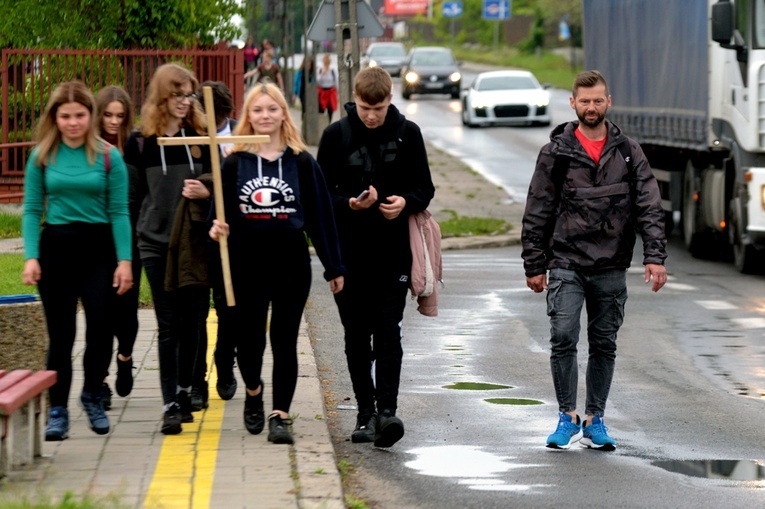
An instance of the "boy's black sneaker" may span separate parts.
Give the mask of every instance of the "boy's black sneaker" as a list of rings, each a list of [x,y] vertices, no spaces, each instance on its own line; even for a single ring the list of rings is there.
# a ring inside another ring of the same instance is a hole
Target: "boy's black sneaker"
[[[208,400],[209,396],[208,391],[208,385],[206,381],[197,386],[193,386],[191,392],[190,396],[191,406],[191,411],[196,412],[208,408],[209,404]]]
[[[262,392],[256,396],[253,396],[246,394],[244,409],[244,420],[245,426],[248,432],[254,435],[260,434],[263,430],[265,425],[265,416],[264,414]]]
[[[288,423],[278,414],[274,413],[269,416],[269,433],[267,438],[269,442],[276,444],[293,444],[294,441],[288,427]]]
[[[170,406],[167,411],[164,412],[163,417],[163,421],[161,429],[161,432],[166,435],[173,435],[181,433],[182,429],[180,409],[177,403],[173,402]]]
[[[189,395],[186,391],[180,390],[176,396],[176,401],[178,405],[180,414],[180,418],[182,423],[190,423],[195,422],[192,413],[191,400]]]
[[[393,412],[385,409],[382,414],[378,417],[377,424],[377,431],[375,435],[374,444],[376,447],[385,448],[390,447],[402,438],[404,434],[404,425],[401,419],[395,416]]]
[[[352,433],[351,440],[354,443],[369,443],[374,442],[375,438],[378,417],[375,411],[368,411],[364,412],[359,412],[356,423],[356,427]]]
[[[122,397],[126,397],[131,393],[133,386],[133,376],[132,372],[133,366],[132,356],[130,360],[122,361],[117,355],[117,375],[115,384],[115,388],[118,395]]]
[[[113,394],[108,384],[104,382],[101,389],[101,399],[104,410],[107,411],[112,408],[112,396]]]

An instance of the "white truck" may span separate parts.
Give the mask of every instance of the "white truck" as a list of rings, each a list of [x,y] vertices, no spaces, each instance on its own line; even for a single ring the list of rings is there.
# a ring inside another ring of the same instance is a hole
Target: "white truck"
[[[745,273],[762,272],[762,252],[765,247],[765,0],[583,0],[583,21],[586,68],[601,70],[608,82],[614,105],[607,116],[627,134],[641,144],[660,183],[669,230],[678,216],[686,246],[694,256],[709,258],[722,255],[732,257],[738,270]]]

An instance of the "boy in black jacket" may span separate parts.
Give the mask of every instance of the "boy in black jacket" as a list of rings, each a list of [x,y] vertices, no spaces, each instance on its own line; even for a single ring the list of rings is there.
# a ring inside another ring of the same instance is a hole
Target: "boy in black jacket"
[[[344,264],[348,270],[344,288],[335,298],[345,331],[345,348],[350,375],[359,410],[356,427],[352,435],[352,442],[372,442],[379,447],[390,447],[404,435],[404,424],[396,414],[402,360],[401,329],[412,263],[408,225],[409,215],[425,210],[434,196],[435,189],[432,182],[423,138],[417,125],[407,119],[391,104],[393,83],[388,72],[375,66],[358,72],[354,82],[354,103],[346,104],[347,117],[327,128],[320,142],[317,159],[324,173],[333,202]],[[370,371],[375,360],[375,381]]]

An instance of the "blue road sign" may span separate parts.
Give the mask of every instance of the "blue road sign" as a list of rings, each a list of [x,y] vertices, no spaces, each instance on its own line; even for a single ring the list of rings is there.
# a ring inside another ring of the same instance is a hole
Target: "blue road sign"
[[[505,20],[509,19],[511,14],[510,9],[510,0],[483,0],[483,11],[482,18],[486,20]]]
[[[451,2],[443,2],[443,9],[442,13],[444,18],[456,18],[461,17],[463,9],[462,1],[453,1]]]

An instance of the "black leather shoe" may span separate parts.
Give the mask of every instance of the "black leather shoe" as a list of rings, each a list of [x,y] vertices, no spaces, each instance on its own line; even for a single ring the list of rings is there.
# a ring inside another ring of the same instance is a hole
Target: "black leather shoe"
[[[294,441],[288,427],[288,423],[278,414],[274,413],[269,416],[269,428],[268,441],[277,444],[293,444]]]
[[[197,386],[193,386],[191,392],[190,397],[191,409],[193,413],[209,407],[208,397],[208,385],[206,381],[204,381]]]
[[[182,429],[180,409],[176,402],[170,405],[168,410],[163,413],[163,423],[161,428],[161,432],[166,435],[173,435],[181,433]]]
[[[194,422],[194,418],[192,414],[191,400],[189,394],[185,391],[181,389],[176,396],[176,401],[179,407],[180,411],[180,418],[182,423],[190,423]]]
[[[235,396],[237,389],[237,381],[232,370],[227,374],[220,373],[216,384],[217,391],[221,399],[226,400],[231,400]]]
[[[254,435],[260,434],[263,430],[265,425],[265,418],[263,406],[262,392],[256,396],[251,396],[247,393],[244,408],[244,420],[245,426],[248,432]]]
[[[375,435],[374,446],[384,448],[390,447],[402,438],[404,434],[404,425],[402,420],[386,409],[378,418],[377,427],[377,431]]]

